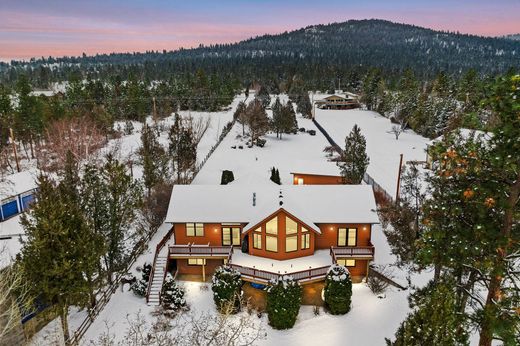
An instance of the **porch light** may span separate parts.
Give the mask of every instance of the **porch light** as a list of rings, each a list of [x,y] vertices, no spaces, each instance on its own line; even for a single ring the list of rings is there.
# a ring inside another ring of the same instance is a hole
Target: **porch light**
[[[332,227],[330,227],[330,230],[333,231],[335,229]]]
[[[364,225],[363,230],[367,230],[367,227],[365,226]]]

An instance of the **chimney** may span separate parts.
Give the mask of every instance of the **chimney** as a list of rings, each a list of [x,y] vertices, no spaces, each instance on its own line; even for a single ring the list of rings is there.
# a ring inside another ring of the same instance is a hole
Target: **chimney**
[[[253,192],[253,206],[256,206],[256,192]]]

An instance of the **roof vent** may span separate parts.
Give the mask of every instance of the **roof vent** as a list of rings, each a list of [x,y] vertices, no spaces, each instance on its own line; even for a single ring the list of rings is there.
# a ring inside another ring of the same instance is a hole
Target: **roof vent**
[[[253,192],[253,201],[252,202],[253,206],[256,206],[256,192]]]
[[[280,207],[281,206],[283,205],[283,201],[281,199],[279,202]]]

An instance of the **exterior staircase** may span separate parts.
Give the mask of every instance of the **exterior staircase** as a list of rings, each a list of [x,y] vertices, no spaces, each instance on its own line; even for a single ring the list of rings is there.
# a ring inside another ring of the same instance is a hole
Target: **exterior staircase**
[[[156,306],[160,305],[161,292],[167,268],[169,251],[168,250],[168,244],[173,242],[173,226],[163,238],[156,247],[153,264],[146,293],[146,303],[151,306]]]
[[[147,303],[150,306],[156,306],[160,305],[160,295],[165,276],[165,274],[167,263],[167,255],[158,254],[160,255],[156,259],[155,265],[153,268],[153,274],[151,279],[151,283],[149,289]]]

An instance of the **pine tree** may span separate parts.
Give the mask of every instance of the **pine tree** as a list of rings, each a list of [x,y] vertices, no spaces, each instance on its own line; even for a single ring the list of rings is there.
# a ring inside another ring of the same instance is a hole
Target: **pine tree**
[[[324,290],[325,305],[330,312],[335,315],[345,314],[350,311],[352,291],[352,282],[350,278],[350,274],[346,267],[335,264],[333,264],[327,273]]]
[[[78,206],[70,201],[64,193],[65,189],[56,188],[47,177],[40,176],[38,183],[37,202],[29,213],[22,215],[21,221],[27,237],[21,252],[21,261],[26,280],[31,282],[34,295],[42,297],[45,302],[55,305],[60,314],[66,343],[69,344],[68,315],[68,310],[71,305],[82,307],[89,306],[89,297],[92,288],[86,278],[92,276],[99,260],[97,249],[102,240],[89,230]]]
[[[396,339],[395,341],[386,340],[388,346],[408,346],[437,345],[456,346],[469,345],[466,317],[458,312],[456,305],[457,301],[453,288],[455,284],[452,280],[446,279],[446,281],[436,284],[431,282],[425,287],[412,294],[410,307],[414,309],[401,324],[395,335]]]
[[[169,315],[173,315],[178,311],[182,309],[186,308],[186,301],[184,297],[185,294],[184,289],[179,286],[175,281],[170,273],[168,273],[163,284],[161,291],[161,305],[165,311]]]
[[[308,93],[304,93],[300,95],[299,94],[297,105],[297,112],[301,114],[302,114],[303,117],[307,118],[311,118],[312,116],[312,106]]]
[[[166,179],[167,172],[165,151],[161,144],[158,141],[155,129],[149,126],[145,123],[142,128],[141,139],[142,144],[138,151],[143,167],[143,174],[144,184],[150,194],[152,187]]]
[[[270,180],[279,185],[281,185],[281,182],[279,172],[275,167],[272,167],[271,172]]]
[[[342,153],[338,165],[340,168],[344,183],[349,184],[360,184],[363,178],[369,163],[369,159],[366,152],[366,139],[361,133],[360,128],[355,124],[352,130],[345,140],[345,149]]]
[[[301,299],[302,299],[302,289],[298,282],[287,276],[284,276],[270,281],[267,289],[267,309],[269,324],[275,329],[288,329],[293,327],[299,312]]]
[[[260,88],[256,94],[254,98],[260,100],[261,103],[263,108],[265,109],[265,108],[269,107],[270,103],[271,103],[270,96],[267,90],[264,86],[260,86]]]

